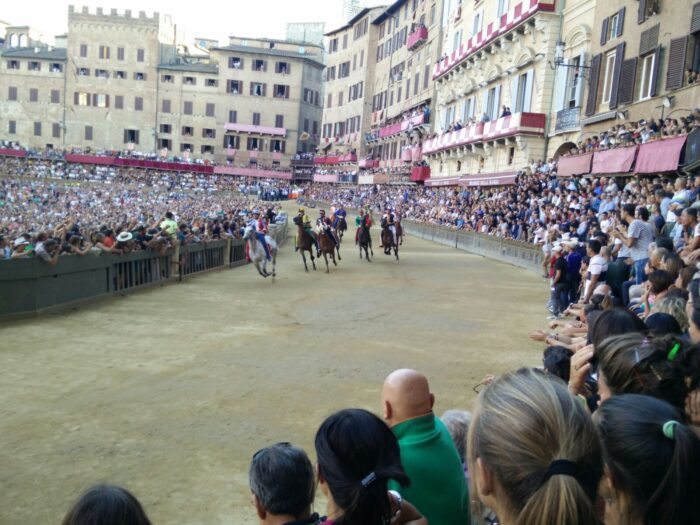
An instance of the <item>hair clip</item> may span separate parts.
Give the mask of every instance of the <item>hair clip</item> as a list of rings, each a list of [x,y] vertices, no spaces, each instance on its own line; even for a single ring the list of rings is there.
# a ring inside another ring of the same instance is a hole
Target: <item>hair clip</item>
[[[681,424],[677,421],[673,420],[669,420],[662,426],[663,433],[667,438],[672,440],[675,439],[675,426]]]
[[[667,357],[668,361],[674,361],[674,360],[677,356],[677,355],[680,350],[680,343],[677,342],[671,349],[668,354]]]
[[[377,477],[374,471],[373,471],[361,480],[361,485],[365,488],[366,488],[377,479]]]

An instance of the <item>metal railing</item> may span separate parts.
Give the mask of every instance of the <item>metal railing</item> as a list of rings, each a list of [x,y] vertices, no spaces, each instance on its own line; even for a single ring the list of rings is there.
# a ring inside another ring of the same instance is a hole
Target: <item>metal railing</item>
[[[235,239],[225,239],[211,242],[180,246],[163,253],[146,250],[122,255],[103,254],[73,255],[61,256],[57,264],[52,266],[37,258],[0,260],[0,320],[16,317],[24,317],[62,309],[78,304],[151,286],[179,281],[209,271],[236,267],[247,264],[244,241]],[[280,246],[287,237],[287,222],[271,225],[270,234]]]

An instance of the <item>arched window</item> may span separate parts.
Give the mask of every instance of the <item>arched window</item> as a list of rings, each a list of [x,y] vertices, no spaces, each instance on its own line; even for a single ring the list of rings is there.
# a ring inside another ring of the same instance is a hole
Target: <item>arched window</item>
[[[9,47],[13,48],[18,46],[18,35],[14,33],[11,33],[9,37]]]
[[[19,37],[18,42],[18,46],[22,48],[28,46],[27,39],[27,35],[25,34],[21,34]]]

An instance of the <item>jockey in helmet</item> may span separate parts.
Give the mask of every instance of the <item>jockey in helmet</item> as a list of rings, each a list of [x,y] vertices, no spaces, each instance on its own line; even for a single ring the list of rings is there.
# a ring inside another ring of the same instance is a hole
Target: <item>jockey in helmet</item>
[[[271,257],[270,250],[265,237],[268,231],[267,223],[265,219],[260,217],[260,210],[256,208],[253,211],[253,218],[249,225],[254,228],[258,241],[261,242],[264,248],[267,260],[270,261]]]
[[[319,248],[318,239],[313,231],[310,218],[305,212],[305,208],[299,208],[298,212],[298,216],[301,220],[302,226],[304,231],[310,236],[314,243],[318,252]],[[295,251],[298,251],[298,247],[295,247]]]
[[[395,215],[390,207],[386,206],[384,215],[382,216],[381,223],[382,228],[388,229],[391,232],[394,244],[398,244],[397,239],[397,235],[395,221]]]
[[[339,227],[340,221],[342,217],[342,219],[346,219],[347,215],[347,213],[342,204],[343,203],[340,203],[334,213],[334,226],[337,230]]]
[[[332,225],[330,219],[326,217],[325,210],[321,209],[319,211],[319,217],[317,220],[317,224],[321,233],[325,233],[334,243],[336,247],[340,245],[334,234]]]

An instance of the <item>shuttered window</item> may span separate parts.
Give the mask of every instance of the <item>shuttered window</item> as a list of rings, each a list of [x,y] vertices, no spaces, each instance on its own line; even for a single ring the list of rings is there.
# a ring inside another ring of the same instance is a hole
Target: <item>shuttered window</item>
[[[688,35],[680,38],[672,39],[670,45],[666,83],[666,90],[673,90],[682,87],[683,83],[686,55],[688,44]]]
[[[634,98],[634,91],[637,68],[637,57],[626,60],[622,63],[622,67],[619,92],[618,97],[618,104],[628,104],[633,102]]]
[[[602,54],[596,54],[591,61],[591,70],[590,75],[588,95],[585,112],[586,116],[590,116],[594,114],[596,108],[601,65],[602,59]]]
[[[700,31],[700,2],[694,5],[693,8],[691,22],[691,26],[690,33],[695,33]]]
[[[654,97],[658,95],[658,88],[657,90],[661,58],[662,47],[658,45],[654,53],[654,59],[652,73],[652,77],[650,91],[650,96]]]
[[[644,31],[641,35],[640,39],[640,43],[639,56],[645,55],[653,50],[657,47],[658,43],[659,36],[660,24],[657,25],[649,29]]]
[[[603,46],[607,43],[608,32],[609,18],[605,18],[602,23],[601,32],[600,45]]]
[[[639,0],[638,11],[638,24],[642,24],[646,20],[646,16],[647,4],[649,0]]]
[[[622,68],[622,63],[624,58],[625,48],[625,43],[623,42],[616,47],[615,63],[612,80],[612,88],[610,100],[610,109],[614,109],[618,106],[619,96],[619,92]]]

